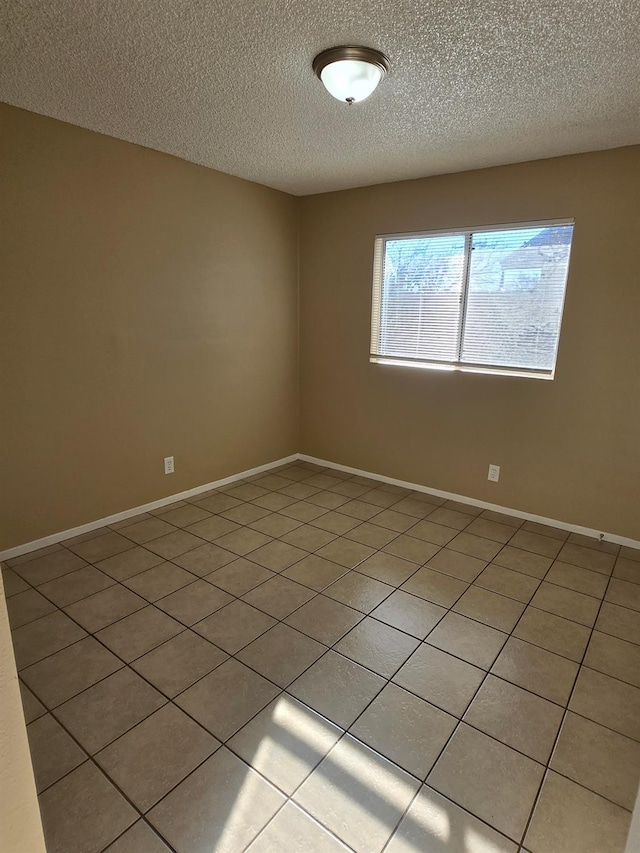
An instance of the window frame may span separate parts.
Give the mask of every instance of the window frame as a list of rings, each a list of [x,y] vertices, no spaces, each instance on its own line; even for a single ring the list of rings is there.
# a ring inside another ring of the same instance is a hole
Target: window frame
[[[374,241],[373,281],[371,310],[370,363],[440,371],[512,376],[526,378],[554,380],[569,279],[571,256],[575,234],[575,219],[571,217],[555,219],[502,223],[470,227],[447,228],[424,231],[413,231],[376,234]],[[569,226],[573,228],[567,263],[567,273],[560,312],[560,320],[552,370],[462,362],[460,358],[462,349],[469,291],[470,258],[473,235],[485,232],[519,230],[527,228],[546,228],[555,226]],[[383,302],[385,249],[387,240],[417,239],[424,237],[453,236],[464,235],[465,241],[462,280],[460,327],[458,352],[459,358],[455,361],[427,360],[423,358],[397,357],[374,352],[379,346]]]

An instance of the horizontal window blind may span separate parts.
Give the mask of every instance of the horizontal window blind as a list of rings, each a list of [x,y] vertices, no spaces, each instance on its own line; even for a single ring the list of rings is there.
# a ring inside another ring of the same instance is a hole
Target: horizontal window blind
[[[526,224],[464,232],[378,237],[375,245],[371,348],[372,361],[394,361],[425,366],[447,366],[453,369],[493,369],[506,372],[552,375],[555,365],[567,276],[573,227],[570,222],[547,224]]]

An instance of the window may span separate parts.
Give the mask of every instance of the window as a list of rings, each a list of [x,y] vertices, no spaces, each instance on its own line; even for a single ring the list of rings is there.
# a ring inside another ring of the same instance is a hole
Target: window
[[[375,249],[371,347],[371,361],[477,372],[497,372],[553,379],[560,330],[573,228],[571,221],[530,223],[478,229],[376,237]]]

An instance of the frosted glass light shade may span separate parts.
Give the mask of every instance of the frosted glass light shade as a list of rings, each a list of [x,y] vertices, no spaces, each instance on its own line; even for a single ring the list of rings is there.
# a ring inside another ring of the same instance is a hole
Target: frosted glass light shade
[[[321,71],[321,80],[328,91],[336,100],[352,103],[364,100],[375,90],[382,78],[382,72],[380,68],[365,61],[346,59],[329,64]]]
[[[313,70],[333,97],[349,104],[364,100],[372,94],[390,67],[388,58],[378,50],[359,46],[340,46],[325,50],[316,56],[313,62]]]

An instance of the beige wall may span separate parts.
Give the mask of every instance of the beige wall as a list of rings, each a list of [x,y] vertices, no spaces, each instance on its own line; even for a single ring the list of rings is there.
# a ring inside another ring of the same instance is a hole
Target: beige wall
[[[162,154],[0,104],[0,550],[56,532],[280,458],[297,450],[298,414],[297,337],[297,201],[290,196]],[[174,454],[177,473],[164,476],[162,459]]]
[[[301,202],[301,451],[321,458],[602,531],[640,539],[640,279],[638,255],[640,228],[640,146],[308,197]],[[374,235],[384,233],[548,219],[574,217],[576,226],[555,381],[441,372],[370,364],[368,360]],[[500,484],[487,483],[488,463],[502,465]]]

